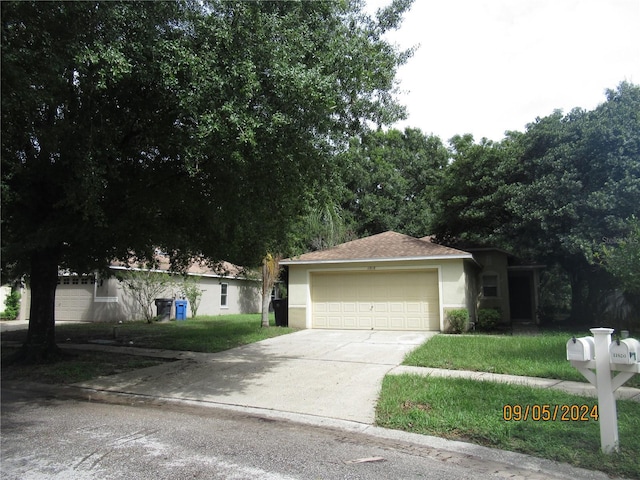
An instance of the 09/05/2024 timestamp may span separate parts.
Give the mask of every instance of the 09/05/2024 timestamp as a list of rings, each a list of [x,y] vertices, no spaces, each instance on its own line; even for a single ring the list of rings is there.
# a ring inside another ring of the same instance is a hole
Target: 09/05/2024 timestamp
[[[527,404],[523,405],[519,404],[505,404],[503,407],[503,421],[525,421],[529,420],[536,421],[576,421],[585,422],[598,420],[598,405],[558,404],[552,405],[546,404],[542,405],[538,404]]]

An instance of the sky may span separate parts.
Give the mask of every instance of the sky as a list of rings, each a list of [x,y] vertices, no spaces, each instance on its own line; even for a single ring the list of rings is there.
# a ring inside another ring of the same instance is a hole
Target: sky
[[[525,131],[526,125],[559,109],[567,113],[575,107],[591,110],[606,100],[604,91],[616,88],[622,80],[640,85],[640,0],[415,0],[400,29],[387,35],[386,39],[402,48],[420,45],[413,57],[398,70],[399,87],[403,92],[396,97],[407,107],[409,119],[396,124],[395,128],[415,127],[427,134],[437,135],[445,142],[454,135],[471,133],[477,142],[484,137],[498,142],[508,130]],[[368,12],[374,13],[378,8],[390,4],[392,0],[366,0]]]

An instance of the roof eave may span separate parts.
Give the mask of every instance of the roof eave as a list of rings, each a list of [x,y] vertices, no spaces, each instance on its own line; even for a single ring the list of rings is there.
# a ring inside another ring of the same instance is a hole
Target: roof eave
[[[113,270],[128,271],[146,271],[154,273],[174,274],[192,276],[196,276],[208,278],[231,279],[245,280],[252,281],[260,281],[258,280],[252,279],[242,275],[229,275],[209,273],[183,272],[176,272],[167,270],[157,269],[147,269],[135,267],[118,266],[112,265],[108,268]]]
[[[384,262],[417,261],[442,260],[465,259],[469,259],[473,260],[473,255],[465,253],[459,253],[461,254],[424,256],[416,257],[401,257],[379,258],[367,258],[345,259],[334,259],[312,260],[283,260],[279,263],[282,265],[311,265],[334,264],[359,263]]]

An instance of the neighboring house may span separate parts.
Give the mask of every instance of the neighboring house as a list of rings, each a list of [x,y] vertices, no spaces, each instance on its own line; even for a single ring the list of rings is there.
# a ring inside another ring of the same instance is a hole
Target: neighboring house
[[[509,285],[523,287],[527,282],[521,279],[526,277],[532,290],[537,284],[535,269],[519,270],[514,266],[509,271],[508,255],[498,250],[477,251],[478,259],[474,253],[432,243],[427,236],[420,239],[390,231],[338,245],[330,249],[308,253],[281,261],[281,265],[288,267],[288,326],[301,328],[447,331],[446,312],[451,309],[468,308],[473,322],[478,308],[501,308],[503,318],[508,319],[512,309],[509,299]],[[532,303],[527,311],[533,314],[537,297],[531,296]],[[525,298],[521,291],[517,298]]]
[[[104,278],[97,275],[79,275],[60,272],[56,294],[55,314],[57,321],[124,321],[144,318],[140,307],[123,288],[115,276],[117,272],[128,270],[140,270],[121,264],[112,264],[110,269],[114,275]],[[196,263],[192,264],[187,271],[188,275],[199,277],[199,287],[203,292],[197,315],[212,315],[250,313],[259,313],[261,308],[260,281],[246,277],[240,267],[224,262],[214,270],[204,264]],[[24,299],[20,318],[29,319],[30,296],[28,288],[24,290]],[[173,287],[164,292],[160,297],[167,298],[182,298],[179,287]],[[156,271],[168,274],[170,269],[168,259],[161,257]],[[191,316],[190,308],[187,308],[187,315]],[[175,316],[175,308],[172,308],[172,317]]]

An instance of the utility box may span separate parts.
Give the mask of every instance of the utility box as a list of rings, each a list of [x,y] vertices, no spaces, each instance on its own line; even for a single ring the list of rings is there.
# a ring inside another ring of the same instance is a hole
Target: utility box
[[[595,343],[593,337],[586,337],[576,338],[574,337],[567,342],[566,348],[567,360],[580,361],[589,361],[595,359]]]
[[[631,338],[612,341],[609,348],[610,358],[611,363],[620,364],[634,364],[640,362],[640,343],[638,340]]]
[[[187,316],[187,309],[188,301],[183,299],[178,299],[176,300],[175,301],[175,316],[176,320],[186,320]]]

